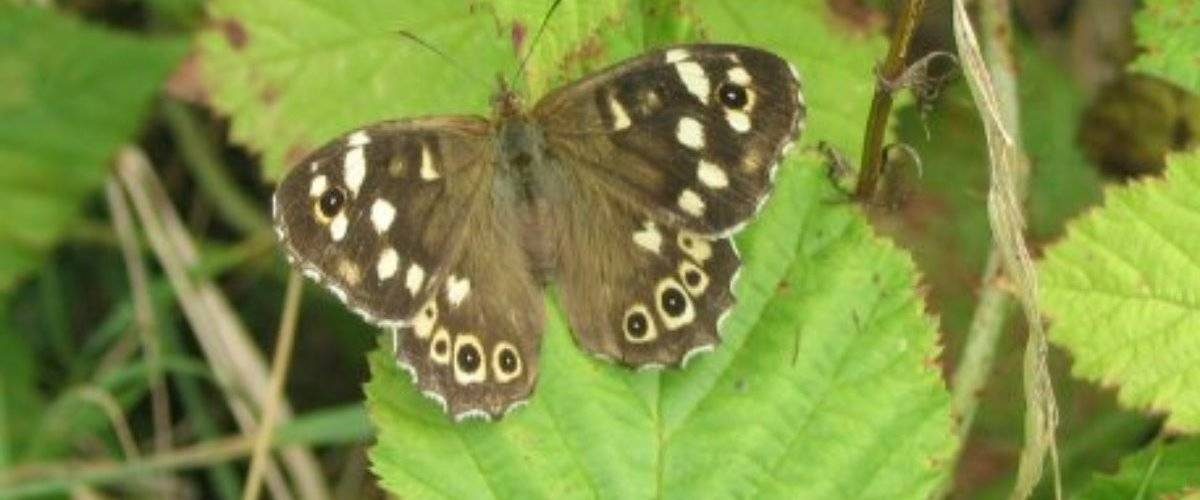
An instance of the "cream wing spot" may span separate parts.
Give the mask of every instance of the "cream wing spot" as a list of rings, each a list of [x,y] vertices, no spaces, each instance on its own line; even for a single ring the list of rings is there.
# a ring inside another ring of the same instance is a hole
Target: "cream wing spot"
[[[357,286],[361,279],[361,272],[358,266],[353,262],[347,259],[343,259],[339,261],[337,269],[339,275],[346,284],[350,286]]]
[[[390,279],[395,275],[399,265],[399,258],[398,254],[394,248],[388,247],[383,250],[380,254],[376,266],[376,273],[379,280],[382,281]]]
[[[642,230],[634,232],[633,237],[633,241],[640,247],[652,253],[657,254],[661,253],[662,235],[655,224],[647,219]]]
[[[421,151],[421,159],[420,176],[422,180],[431,181],[440,178],[440,173],[436,170],[431,153],[429,151],[427,146],[423,145]]]
[[[687,50],[679,48],[667,50],[665,57],[665,63],[671,64],[689,59],[690,55]]]
[[[752,79],[748,72],[742,66],[738,66],[729,69],[727,72],[727,77],[731,82],[744,87],[750,85]]]
[[[492,371],[496,380],[500,383],[506,383],[519,377],[523,370],[523,365],[518,350],[510,342],[499,341],[493,350],[492,359]]]
[[[438,315],[438,308],[435,300],[430,299],[410,320],[415,337],[422,340],[429,338],[437,323]]]
[[[648,308],[644,304],[638,303],[627,309],[622,319],[622,329],[626,340],[631,343],[637,344],[646,343],[655,340],[658,336],[657,328]]]
[[[717,189],[726,188],[729,184],[729,180],[727,175],[721,167],[705,160],[698,161],[697,176],[701,183],[710,188]]]
[[[469,294],[471,287],[470,280],[466,278],[459,278],[453,275],[449,275],[447,282],[446,291],[448,301],[451,305],[456,306],[460,304]]]
[[[694,150],[699,150],[703,148],[705,144],[704,130],[702,124],[694,118],[688,117],[684,117],[679,120],[676,130],[676,138],[682,144]]]
[[[340,242],[345,237],[348,227],[348,219],[344,211],[333,218],[329,225],[330,235],[333,241]]]
[[[366,175],[366,166],[365,155],[363,147],[355,147],[348,151],[344,159],[343,166],[344,171],[343,176],[346,185],[354,196],[358,194]]]
[[[382,235],[389,229],[395,217],[396,211],[393,205],[387,201],[382,199],[376,199],[371,208],[370,219],[377,233]]]
[[[682,251],[698,263],[702,264],[712,257],[712,251],[711,244],[706,240],[693,233],[685,231],[681,231],[677,237],[677,244]]]
[[[464,385],[483,382],[487,377],[486,363],[483,358],[484,351],[478,338],[474,335],[464,333],[457,335],[454,342],[453,365],[454,378],[457,383]]]
[[[406,273],[405,280],[405,285],[407,289],[414,297],[417,295],[421,288],[425,278],[425,273],[423,268],[414,262],[409,267]]]
[[[699,217],[703,216],[705,209],[705,203],[698,193],[690,189],[684,189],[681,193],[678,199],[678,206],[685,212],[695,217]]]
[[[693,322],[696,313],[691,300],[677,280],[669,277],[659,281],[655,288],[655,304],[660,319],[665,327],[669,331],[677,330]]]
[[[328,189],[328,181],[326,175],[318,175],[313,178],[310,184],[310,197],[316,198],[322,195]]]
[[[610,95],[608,101],[609,106],[613,119],[612,128],[616,131],[624,130],[631,125],[631,121],[629,115],[624,107],[615,96]]]
[[[702,66],[695,62],[675,62],[675,67],[678,75],[687,90],[703,104],[707,105],[710,91],[710,84],[709,79]]]
[[[353,147],[359,147],[364,146],[370,143],[370,138],[365,131],[359,130],[349,136],[347,142],[348,146]]]
[[[725,118],[730,127],[739,133],[745,133],[751,131],[751,121],[749,116],[747,113],[737,110],[727,109],[725,112]]]

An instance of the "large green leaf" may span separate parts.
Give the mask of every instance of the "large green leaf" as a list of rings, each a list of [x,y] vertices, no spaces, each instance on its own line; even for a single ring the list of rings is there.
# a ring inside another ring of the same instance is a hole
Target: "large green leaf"
[[[1193,439],[1162,446],[1152,446],[1123,460],[1116,475],[1097,475],[1079,497],[1091,500],[1112,500],[1166,498],[1195,498],[1184,494],[1194,495],[1200,492],[1200,440]]]
[[[371,417],[379,429],[378,445],[372,452],[373,468],[388,489],[404,497],[694,497],[699,496],[924,498],[944,479],[954,445],[947,396],[938,372],[935,328],[917,296],[914,266],[903,253],[875,237],[859,213],[828,183],[820,157],[804,147],[781,168],[776,196],[739,242],[746,265],[736,290],[739,300],[719,349],[678,371],[636,373],[591,358],[575,347],[556,302],[551,299],[539,384],[530,404],[499,423],[451,423],[436,405],[419,395],[385,348],[371,355],[373,378],[367,388]],[[295,148],[307,149],[337,133],[376,119],[424,113],[485,112],[494,85],[463,78],[434,54],[387,32],[405,26],[473,72],[511,71],[513,19],[530,32],[545,12],[544,2],[473,3],[474,9],[432,2],[405,7],[367,2],[352,9],[335,0],[255,2],[218,1],[211,8],[223,29],[205,36],[205,64],[218,106],[232,115],[236,137],[264,150],[273,176],[278,174]],[[639,53],[647,43],[665,42],[680,33],[702,33],[712,40],[743,42],[770,48],[794,61],[805,76],[810,113],[806,146],[824,138],[854,155],[873,90],[875,57],[884,51],[879,39],[845,32],[820,0],[766,2],[693,2],[677,22],[643,18],[641,13],[674,12],[667,2],[566,3],[551,20],[530,67],[532,95],[587,70]]]
[[[1200,376],[1200,336],[1194,335],[1200,327],[1200,178],[1200,154],[1169,158],[1166,178],[1146,180],[1132,186],[1109,189],[1104,207],[1070,224],[1066,239],[1050,249],[1041,264],[1042,304],[1052,321],[1051,340],[1065,347],[1074,358],[1073,371],[1081,377],[1119,387],[1119,399],[1124,405],[1168,412],[1168,425],[1187,431],[1200,431],[1200,394],[1195,389]]]
[[[1200,62],[1196,61],[1200,50],[1200,8],[1200,3],[1190,0],[1146,0],[1145,4],[1135,17],[1134,25],[1141,54],[1131,67],[1136,70],[1146,72],[1172,81],[1194,92],[1200,92]]]
[[[0,117],[0,214],[0,292],[7,291],[22,274],[37,266],[42,256],[78,218],[83,200],[97,189],[107,173],[107,165],[119,145],[132,139],[155,92],[187,47],[181,40],[147,39],[90,27],[45,9],[13,7],[7,3],[0,7]]]

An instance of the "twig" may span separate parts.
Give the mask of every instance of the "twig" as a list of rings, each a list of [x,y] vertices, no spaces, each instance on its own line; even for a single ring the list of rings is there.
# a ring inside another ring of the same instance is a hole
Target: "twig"
[[[140,459],[140,453],[135,442],[131,428],[121,406],[112,395],[104,390],[94,386],[83,386],[70,393],[77,399],[93,403],[103,411],[108,418],[115,432],[124,453],[128,459],[135,460]]]
[[[160,453],[168,450],[172,442],[170,406],[161,364],[161,351],[148,283],[148,275],[141,253],[129,208],[115,179],[111,178],[106,182],[106,196],[114,229],[119,241],[129,280],[134,309],[135,327],[150,371],[148,375],[154,433],[155,450]]]
[[[884,166],[883,148],[887,133],[887,127],[894,98],[895,88],[888,84],[901,77],[905,70],[909,45],[924,10],[925,0],[908,0],[899,19],[899,24],[893,32],[888,56],[879,72],[869,114],[862,152],[861,168],[855,190],[855,196],[859,201],[869,202],[873,200]]]
[[[253,444],[252,437],[243,435],[206,441],[196,445],[177,448],[166,453],[157,454],[143,459],[124,461],[104,461],[79,464],[68,462],[49,464],[31,464],[19,466],[0,474],[0,497],[25,497],[58,493],[78,485],[111,482],[126,478],[141,476],[161,471],[199,467],[222,463],[245,456],[251,451]]]
[[[289,278],[280,326],[272,364],[270,387],[260,421],[243,497],[246,500],[257,500],[259,494],[265,458],[271,442],[280,402],[280,397],[290,363],[302,288],[302,282],[299,274],[292,270]]]
[[[1057,410],[1046,361],[1048,346],[1037,302],[1037,278],[1024,236],[1024,215],[1021,208],[1026,188],[1028,164],[1020,145],[1015,65],[1008,38],[1012,31],[1008,0],[986,0],[980,2],[983,31],[988,42],[987,63],[980,52],[978,43],[962,0],[954,0],[954,29],[960,60],[984,124],[988,147],[991,178],[988,200],[988,215],[995,241],[994,251],[1025,312],[1029,334],[1023,362],[1026,405],[1026,434],[1016,484],[1010,498],[1027,499],[1040,480],[1046,455],[1051,458],[1055,497],[1061,499],[1061,483],[1053,434],[1057,426]],[[1001,327],[1001,321],[991,321],[984,317],[978,334],[987,336],[989,329]],[[993,300],[982,306],[1004,308],[1004,300]],[[981,309],[976,314],[1001,316],[995,310]],[[985,287],[997,287],[996,280],[984,283]]]
[[[118,175],[129,195],[147,237],[169,280],[184,314],[206,358],[212,365],[232,414],[244,433],[257,429],[257,409],[262,408],[268,388],[267,369],[260,350],[254,344],[226,297],[210,279],[197,279],[191,271],[199,263],[199,253],[164,190],[144,156],[135,149],[127,148],[119,154],[117,165]],[[281,457],[304,498],[328,498],[328,488],[315,458],[310,451],[297,447],[283,450]],[[265,473],[267,484],[276,498],[292,498],[287,484],[273,460]],[[279,413],[281,419],[289,419],[292,411],[282,403]]]

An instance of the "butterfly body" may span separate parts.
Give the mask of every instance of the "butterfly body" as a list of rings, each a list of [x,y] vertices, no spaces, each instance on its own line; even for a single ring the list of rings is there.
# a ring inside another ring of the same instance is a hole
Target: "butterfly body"
[[[763,50],[727,45],[688,45],[647,53],[551,93],[526,112],[518,96],[504,88],[495,100],[492,120],[468,116],[417,118],[376,124],[351,133],[314,152],[283,180],[275,196],[276,227],[292,261],[371,322],[391,329],[398,362],[411,371],[419,388],[456,416],[499,416],[529,397],[535,384],[544,316],[542,289],[553,282],[579,346],[595,355],[634,367],[678,365],[719,343],[720,324],[735,302],[731,288],[741,263],[730,237],[756,213],[768,195],[776,164],[799,133],[805,112],[799,81],[785,61]]]

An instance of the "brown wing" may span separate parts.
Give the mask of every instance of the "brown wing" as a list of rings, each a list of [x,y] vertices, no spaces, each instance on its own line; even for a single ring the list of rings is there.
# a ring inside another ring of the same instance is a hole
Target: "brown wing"
[[[736,302],[731,289],[741,264],[730,237],[710,238],[688,230],[657,222],[647,213],[610,194],[607,187],[576,178],[571,192],[578,201],[560,210],[557,268],[562,300],[573,331],[581,348],[628,366],[675,366],[686,362],[691,355],[713,349],[720,341],[720,323]]]
[[[493,190],[496,149],[489,122],[477,118],[455,117],[420,119],[376,124],[332,142],[298,165],[281,183],[274,198],[276,227],[290,259],[311,278],[327,286],[352,309],[371,322],[392,329],[398,362],[411,372],[420,391],[441,402],[454,417],[499,415],[528,397],[536,380],[538,351],[543,327],[542,295],[519,243],[512,209],[497,206]]]
[[[716,237],[732,234],[757,212],[769,193],[777,163],[800,132],[806,112],[798,78],[789,63],[766,51],[742,46],[694,44],[663,49],[624,62],[549,95],[539,102],[532,114],[545,130],[547,146],[560,160],[611,188],[611,192],[646,210],[657,222]]]

